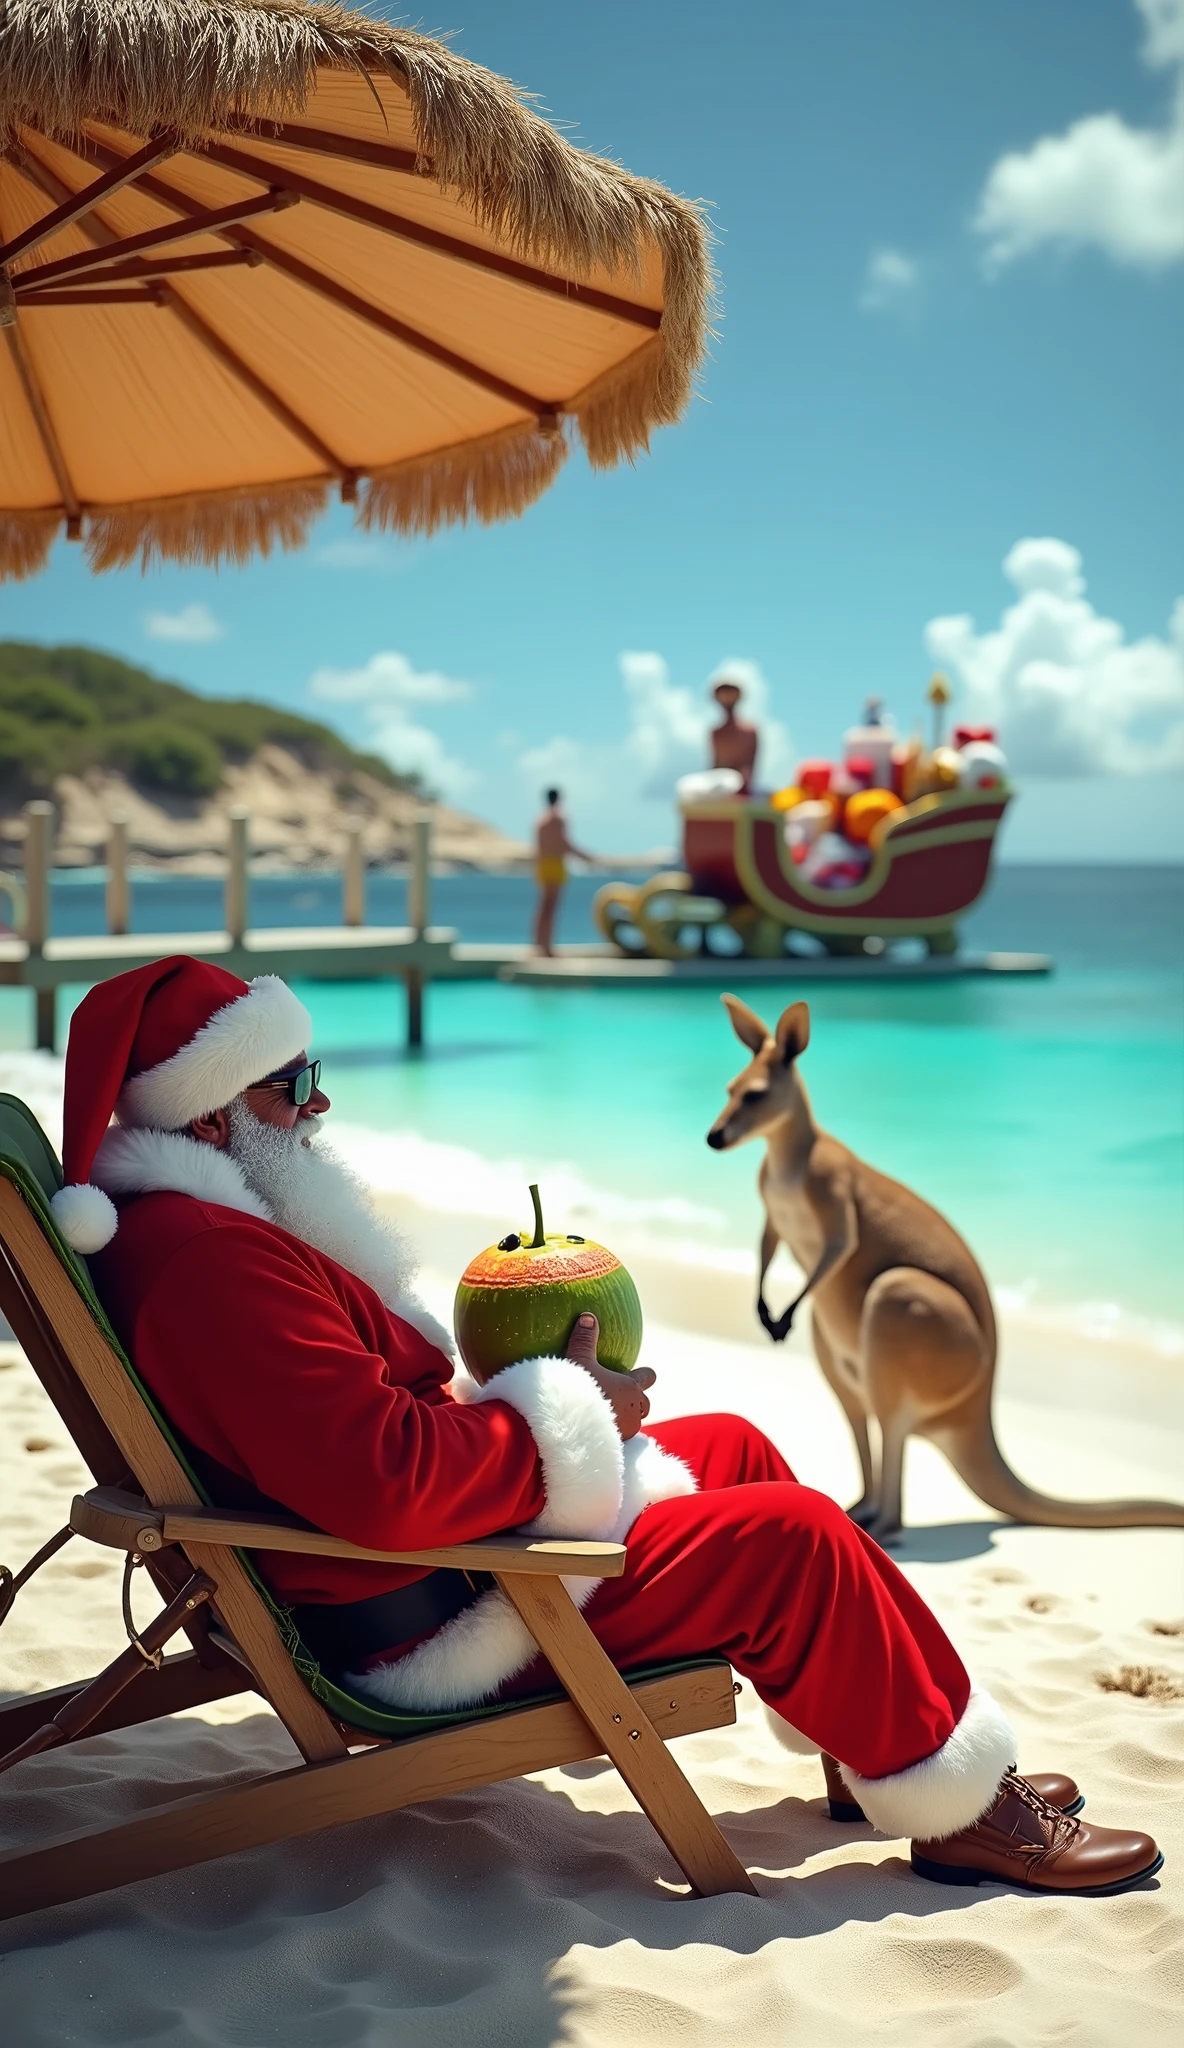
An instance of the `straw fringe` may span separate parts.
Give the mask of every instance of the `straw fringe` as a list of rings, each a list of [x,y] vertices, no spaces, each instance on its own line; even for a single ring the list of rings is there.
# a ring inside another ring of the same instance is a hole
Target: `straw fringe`
[[[303,545],[311,525],[327,504],[329,486],[316,480],[192,496],[86,512],[86,556],[94,572],[132,565],[138,558],[142,571],[164,560],[213,566],[226,562],[240,564],[279,545],[287,550]]]
[[[665,388],[668,383],[668,362],[659,337],[655,337],[584,390],[570,405],[592,468],[607,469],[623,458],[632,462],[639,453],[648,452],[652,428],[679,416]]]
[[[318,64],[389,75],[408,92],[420,148],[439,182],[455,189],[481,221],[526,258],[582,278],[598,267],[635,277],[647,243],[660,251],[664,276],[664,308],[657,367],[639,351],[636,366],[649,397],[649,409],[616,401],[598,408],[594,461],[605,465],[644,446],[648,428],[676,420],[685,408],[704,349],[714,287],[709,231],[700,207],[566,142],[508,82],[419,33],[313,0],[6,0],[0,0],[0,146],[18,122],[67,138],[86,120],[106,120],[142,136],[170,125],[191,139],[231,118],[280,119],[301,109],[314,88]],[[622,437],[614,442],[612,419],[620,416]]]
[[[567,444],[560,430],[541,430],[535,421],[446,449],[431,451],[368,477],[361,490],[357,523],[367,530],[392,530],[404,535],[428,535],[442,525],[464,523],[474,518],[486,524],[520,514],[549,488],[566,458]]]
[[[0,580],[23,580],[36,574],[45,566],[56,534],[64,525],[61,511],[0,512]]]

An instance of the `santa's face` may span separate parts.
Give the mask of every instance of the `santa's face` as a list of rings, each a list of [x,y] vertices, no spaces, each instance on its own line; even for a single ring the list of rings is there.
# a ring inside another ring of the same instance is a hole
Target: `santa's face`
[[[325,1114],[331,1106],[330,1100],[318,1086],[313,1087],[307,1103],[299,1104],[293,1099],[292,1079],[306,1070],[309,1064],[306,1053],[301,1052],[272,1075],[244,1091],[243,1099],[259,1122],[284,1130],[292,1130],[300,1124]]]

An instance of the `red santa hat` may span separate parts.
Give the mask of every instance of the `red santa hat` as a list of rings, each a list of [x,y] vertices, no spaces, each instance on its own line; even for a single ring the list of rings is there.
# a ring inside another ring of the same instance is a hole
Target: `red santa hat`
[[[54,1219],[67,1244],[82,1254],[97,1252],[114,1236],[119,1216],[108,1195],[89,1181],[95,1156],[113,1115],[121,1125],[177,1130],[219,1108],[309,1047],[313,1027],[308,1012],[279,976],[267,975],[248,983],[223,968],[184,956],[171,956],[92,987],[73,1015],[67,1049],[63,1126],[64,1185],[50,1203]]]

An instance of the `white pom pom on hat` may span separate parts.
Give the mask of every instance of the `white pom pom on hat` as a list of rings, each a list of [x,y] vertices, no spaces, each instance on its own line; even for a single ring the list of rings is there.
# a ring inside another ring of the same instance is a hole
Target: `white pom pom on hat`
[[[84,1256],[101,1250],[116,1235],[119,1214],[109,1196],[89,1179],[98,1149],[114,1114],[125,1125],[176,1131],[219,1108],[307,1048],[313,1031],[308,1012],[279,976],[261,976],[248,984],[222,967],[183,956],[171,956],[94,986],[73,1014],[66,1060],[63,1157],[66,1184],[50,1202],[54,1221],[69,1246]]]
[[[98,1252],[114,1237],[118,1226],[118,1213],[109,1196],[100,1188],[92,1184],[69,1184],[53,1195],[50,1206],[54,1222],[68,1246],[84,1256]]]

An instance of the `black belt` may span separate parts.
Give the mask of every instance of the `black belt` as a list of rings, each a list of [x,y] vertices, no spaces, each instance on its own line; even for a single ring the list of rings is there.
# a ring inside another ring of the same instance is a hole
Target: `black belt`
[[[329,1676],[360,1669],[368,1659],[416,1638],[426,1636],[474,1604],[495,1583],[491,1574],[439,1568],[409,1585],[357,1601],[345,1603],[304,1603],[291,1608],[293,1619],[306,1646]]]

